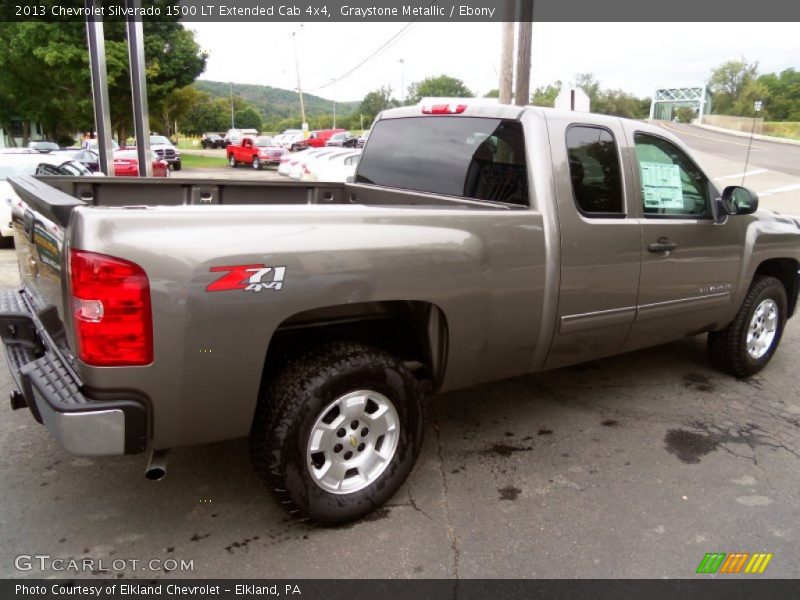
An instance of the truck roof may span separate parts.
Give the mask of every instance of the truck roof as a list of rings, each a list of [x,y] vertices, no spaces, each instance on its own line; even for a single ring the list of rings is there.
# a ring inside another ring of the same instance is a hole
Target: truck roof
[[[602,114],[571,111],[530,105],[523,106],[500,104],[491,99],[473,98],[424,98],[419,104],[390,109],[380,112],[379,119],[386,119],[416,117],[433,115],[450,116],[459,116],[493,118],[518,120],[526,113],[534,113],[549,119],[563,119],[598,125],[609,125],[614,122],[622,121],[635,122],[638,129],[655,133],[672,141],[684,149],[686,145],[670,132],[649,122]]]
[[[381,118],[398,118],[433,114],[471,116],[480,117],[510,119],[519,119],[525,112],[536,112],[557,117],[565,117],[588,119],[597,123],[614,121],[624,118],[615,116],[592,113],[578,112],[531,105],[523,106],[500,104],[492,99],[474,98],[425,98],[417,104],[385,110],[381,114]]]

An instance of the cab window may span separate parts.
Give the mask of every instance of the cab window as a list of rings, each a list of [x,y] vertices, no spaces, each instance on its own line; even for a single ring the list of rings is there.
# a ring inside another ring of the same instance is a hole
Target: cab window
[[[572,125],[567,131],[566,140],[570,175],[575,203],[580,212],[589,217],[619,218],[626,216],[623,203],[622,180],[617,146],[612,133],[604,128],[586,125]]]
[[[636,155],[639,169],[644,217],[675,217],[706,218],[711,217],[710,203],[711,189],[709,180],[687,155],[672,143],[660,137],[643,133],[636,133],[634,137]]]
[[[372,129],[368,150],[360,157],[356,182],[411,190],[428,193],[528,206],[528,177],[523,129],[519,121],[491,118],[449,117],[412,117],[380,120]]]

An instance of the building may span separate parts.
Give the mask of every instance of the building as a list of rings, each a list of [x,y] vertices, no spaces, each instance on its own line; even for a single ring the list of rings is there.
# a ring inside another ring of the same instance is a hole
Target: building
[[[23,121],[19,119],[12,119],[8,124],[10,129],[6,130],[0,124],[0,148],[19,147],[23,146],[23,134],[24,130]],[[44,138],[44,133],[41,124],[31,121],[30,126],[29,140],[40,140]]]

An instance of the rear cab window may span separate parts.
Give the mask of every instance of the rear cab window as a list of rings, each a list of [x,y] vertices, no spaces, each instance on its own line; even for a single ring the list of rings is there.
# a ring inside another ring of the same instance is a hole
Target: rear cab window
[[[576,124],[569,127],[566,133],[566,141],[570,176],[576,207],[582,215],[592,218],[622,218],[626,216],[623,195],[622,177],[616,141],[611,131],[604,127]]]
[[[360,157],[356,182],[366,184],[522,206],[529,206],[527,167],[523,129],[520,121],[480,117],[414,117],[386,119],[377,122],[371,131],[368,150]]]

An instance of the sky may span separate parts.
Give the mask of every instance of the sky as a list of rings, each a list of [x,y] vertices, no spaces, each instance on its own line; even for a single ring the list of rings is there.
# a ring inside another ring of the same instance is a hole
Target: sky
[[[202,50],[209,53],[207,68],[201,79],[266,85],[287,89],[297,89],[292,33],[296,32],[298,63],[303,91],[339,101],[360,100],[368,92],[388,84],[399,98],[398,90],[426,77],[446,74],[460,79],[479,96],[498,86],[501,28],[500,23],[412,23],[189,23]],[[707,80],[712,69],[726,60],[742,58],[760,63],[760,73],[800,67],[800,41],[796,23],[535,23],[533,29],[532,88],[559,80],[569,82],[580,72],[592,72],[604,88],[620,88],[642,97],[651,95],[655,87],[699,85]],[[340,78],[390,40],[387,46],[346,77]]]

